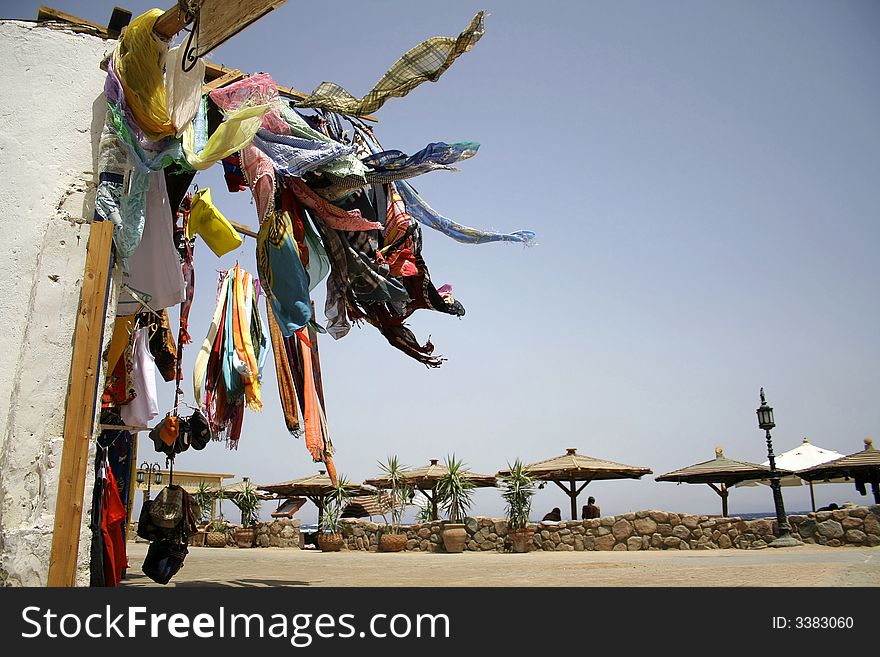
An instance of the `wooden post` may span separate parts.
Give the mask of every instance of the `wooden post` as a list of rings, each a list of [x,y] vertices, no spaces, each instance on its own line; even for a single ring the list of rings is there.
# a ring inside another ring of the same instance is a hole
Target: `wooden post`
[[[91,222],[79,311],[75,326],[69,388],[65,412],[62,455],[56,503],[48,579],[48,586],[73,586],[75,583],[89,445],[94,425],[95,411],[101,367],[101,353],[112,262],[112,238],[114,225],[110,222]]]
[[[130,455],[129,482],[129,494],[128,498],[125,532],[126,541],[129,537],[129,529],[130,529],[137,484],[136,480],[137,462],[138,434],[134,432]]]
[[[811,501],[812,511],[816,513],[816,508],[814,492],[814,485],[812,480],[810,480],[809,483]]]
[[[720,488],[711,482],[705,482],[721,497],[722,503],[722,517],[728,517],[728,498],[729,492],[727,484],[723,482],[720,483]]]

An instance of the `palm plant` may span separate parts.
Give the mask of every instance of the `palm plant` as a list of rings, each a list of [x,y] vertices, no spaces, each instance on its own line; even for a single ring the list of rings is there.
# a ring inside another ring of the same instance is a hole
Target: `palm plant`
[[[336,534],[340,533],[340,523],[343,511],[350,501],[351,495],[350,488],[351,484],[341,475],[337,478],[337,482],[332,491],[324,498],[322,506],[322,513],[320,523],[321,530]]]
[[[454,455],[446,457],[446,464],[447,472],[437,481],[435,494],[450,523],[461,523],[466,515],[472,503],[472,497],[475,486],[471,480],[466,477],[466,471],[461,460],[456,459]]]
[[[248,482],[241,491],[234,496],[232,501],[240,509],[242,516],[242,525],[245,527],[251,527],[257,523],[259,519],[259,513],[261,504],[261,500],[258,496],[256,487]]]
[[[210,519],[212,506],[215,498],[208,485],[204,480],[200,481],[194,497],[199,509],[199,519],[200,523],[205,523]]]
[[[379,467],[388,479],[390,492],[386,497],[381,490],[377,492],[377,500],[386,524],[386,531],[390,534],[400,534],[400,527],[403,515],[413,493],[412,488],[406,483],[405,478],[408,471],[407,466],[401,465],[396,455],[388,457],[386,463],[378,463]],[[385,513],[386,509],[390,513],[391,519],[390,525]]]
[[[531,508],[531,499],[536,491],[535,482],[529,475],[521,460],[517,459],[512,467],[508,463],[509,473],[501,478],[502,497],[506,503],[506,511],[508,519],[508,530],[524,529],[528,525]]]

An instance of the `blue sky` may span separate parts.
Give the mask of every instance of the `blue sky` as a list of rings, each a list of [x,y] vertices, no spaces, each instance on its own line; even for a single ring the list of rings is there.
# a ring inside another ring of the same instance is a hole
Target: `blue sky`
[[[325,79],[363,95],[404,51],[431,35],[457,36],[478,9],[488,10],[485,37],[434,84],[427,84],[379,109],[376,134],[385,147],[412,153],[432,141],[479,140],[481,151],[456,173],[434,172],[414,182],[435,209],[467,225],[501,230],[532,229],[539,235],[534,249],[509,244],[463,245],[425,228],[423,252],[437,286],[449,281],[468,312],[462,320],[421,310],[410,322],[418,337],[431,338],[447,363],[431,371],[395,350],[371,327],[355,328],[341,341],[320,341],[329,422],[339,470],[355,481],[375,475],[377,461],[392,453],[414,466],[454,452],[478,472],[492,473],[518,457],[529,462],[561,454],[570,446],[585,454],[652,468],[655,475],[711,458],[716,444],[731,458],[761,463],[767,452],[754,415],[762,385],[776,411],[776,453],[795,447],[803,438],[843,453],[858,451],[865,436],[880,438],[878,309],[880,174],[880,4],[854,1],[700,2],[352,2],[341,0],[326,6],[289,2],[211,54],[209,60],[246,71],[271,73],[278,83],[308,92]],[[246,415],[240,449],[230,453],[220,443],[179,456],[177,468],[231,472],[267,484],[315,472],[304,446],[284,431],[271,360],[264,373],[264,413]],[[642,481],[593,482],[587,488],[607,514],[647,508],[717,514],[720,500],[707,486],[660,484],[647,475]],[[210,320],[218,270],[239,263],[255,272],[252,240],[219,260],[202,243],[197,246],[197,287],[190,332],[200,344]],[[226,216],[255,226],[256,215],[248,193],[227,194],[220,170],[198,175]],[[731,513],[773,509],[770,491],[763,487],[732,492]],[[54,7],[106,24],[113,3],[53,1]],[[850,485],[817,486],[817,503],[866,502]],[[537,494],[533,518],[568,501],[554,486]],[[475,513],[500,516],[504,509],[497,491],[480,491]],[[4,3],[4,16],[33,19],[39,2]],[[809,508],[807,488],[784,490],[788,510]],[[195,345],[186,351],[187,378],[191,374]],[[174,392],[170,385],[160,393],[169,406]],[[150,4],[127,2],[136,15]],[[323,283],[313,297],[323,307]]]

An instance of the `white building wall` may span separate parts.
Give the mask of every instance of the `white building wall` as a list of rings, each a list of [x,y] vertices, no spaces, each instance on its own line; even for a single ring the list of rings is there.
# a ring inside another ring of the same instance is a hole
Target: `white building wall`
[[[102,94],[104,75],[98,65],[114,42],[18,21],[0,21],[0,64],[3,68],[3,83],[0,87],[0,315],[3,340],[0,349],[0,585],[46,585],[62,446],[65,400],[69,380],[73,333],[78,308],[94,194],[97,145],[106,107]],[[89,517],[95,444],[91,444],[79,555],[78,584],[88,584]]]

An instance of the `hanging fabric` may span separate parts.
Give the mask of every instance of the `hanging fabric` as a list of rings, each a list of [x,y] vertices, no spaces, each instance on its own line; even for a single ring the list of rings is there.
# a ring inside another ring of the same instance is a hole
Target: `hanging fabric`
[[[189,70],[184,70],[184,62],[185,48],[178,46],[167,51],[165,59],[166,109],[177,136],[181,135],[186,126],[193,120],[202,96],[202,87],[204,83],[206,66],[203,59],[198,58]]]
[[[126,95],[127,101],[138,124],[150,139],[157,140],[174,134],[175,130],[168,115],[162,65],[167,51],[167,45],[152,33],[156,21],[165,13],[160,9],[151,9],[132,20],[123,33],[113,54],[114,65]]]
[[[162,172],[150,174],[146,218],[142,240],[129,260],[129,270],[122,282],[146,299],[150,307],[156,311],[180,303],[184,298],[185,292],[180,260],[173,239],[174,222]],[[141,307],[141,303],[126,291],[120,294],[117,313],[126,314],[137,312]]]
[[[308,276],[302,263],[289,212],[283,210],[273,212],[261,226],[257,239],[256,257],[260,280],[265,290],[282,334],[287,338],[308,323],[312,316],[309,292]]]
[[[213,203],[210,188],[204,188],[197,191],[193,196],[186,234],[187,239],[192,239],[196,233],[203,239],[208,247],[219,257],[240,247],[242,243],[242,238],[229,221]]]
[[[155,363],[149,348],[149,328],[139,328],[135,335],[133,348],[134,368],[133,382],[136,393],[135,398],[119,409],[123,421],[127,426],[146,427],[153,418],[159,414],[155,377]]]
[[[474,17],[466,29],[457,37],[433,37],[419,44],[400,57],[368,94],[359,100],[338,85],[330,82],[322,82],[308,98],[296,103],[297,107],[321,108],[330,111],[355,116],[362,116],[377,111],[390,97],[402,97],[424,82],[437,80],[460,55],[470,50],[484,34],[483,20],[485,13],[481,10]]]
[[[255,316],[257,291],[251,274],[237,266],[221,273],[214,315],[205,340],[196,359],[193,376],[193,389],[197,402],[204,411],[212,431],[216,433],[225,432],[228,447],[236,448],[241,435],[245,406],[254,411],[262,410],[260,378],[263,363],[267,354],[267,344],[269,329],[265,328],[259,316]]]
[[[270,336],[272,345],[279,395],[287,429],[293,436],[300,437],[301,427],[297,409],[297,392],[292,375],[284,338],[279,328],[273,312],[271,304],[267,295],[266,304]]]

